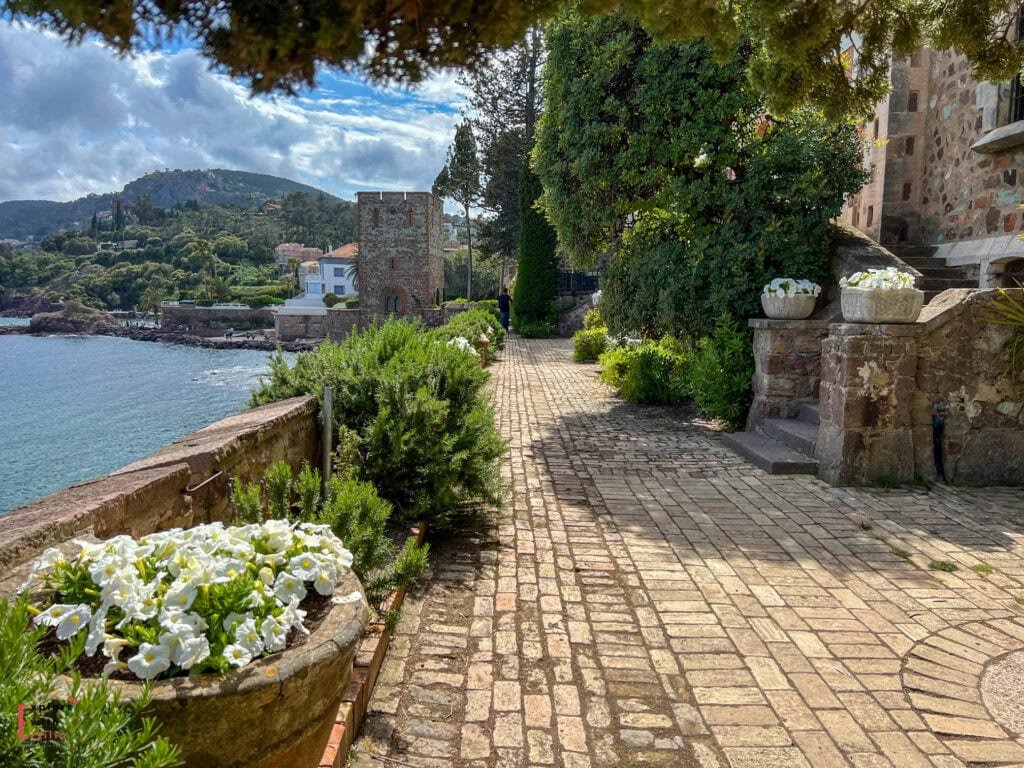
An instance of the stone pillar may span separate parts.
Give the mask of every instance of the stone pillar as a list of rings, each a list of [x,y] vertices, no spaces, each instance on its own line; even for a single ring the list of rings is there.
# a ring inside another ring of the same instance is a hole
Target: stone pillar
[[[912,410],[917,360],[917,337],[923,329],[914,325],[833,324],[822,348],[820,399],[820,426],[815,455],[819,463],[819,478],[834,485],[871,484],[883,478],[906,483],[914,478],[914,456]]]
[[[748,324],[754,331],[753,347],[755,362],[755,372],[752,383],[754,397],[747,421],[747,431],[753,431],[768,418],[797,416],[802,403],[812,403],[818,401],[822,341],[828,336],[828,321],[752,319]]]

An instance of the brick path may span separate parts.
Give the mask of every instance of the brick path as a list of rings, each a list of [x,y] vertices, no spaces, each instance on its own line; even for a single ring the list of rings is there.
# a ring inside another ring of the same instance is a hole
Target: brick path
[[[720,766],[732,768],[902,768],[1024,764],[1018,734],[996,722],[980,692],[981,678],[990,661],[1024,647],[1024,583],[1024,491],[857,490],[828,487],[809,477],[769,477],[724,449],[706,424],[677,410],[624,406],[593,378],[597,367],[572,364],[570,342],[512,340],[492,376],[501,429],[511,444],[504,475],[513,488],[506,510],[485,520],[479,532],[434,546],[432,580],[409,597],[352,760],[357,766],[618,766]],[[954,563],[955,573],[931,569],[932,560]]]

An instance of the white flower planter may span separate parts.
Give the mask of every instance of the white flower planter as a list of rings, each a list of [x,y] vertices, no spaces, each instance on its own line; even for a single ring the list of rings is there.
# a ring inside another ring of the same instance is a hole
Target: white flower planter
[[[842,314],[846,322],[857,323],[915,323],[924,304],[924,292],[914,288],[907,288],[883,290],[851,287],[843,287],[841,295]]]
[[[766,316],[772,319],[788,319],[795,320],[806,319],[813,313],[816,301],[816,296],[809,294],[798,294],[783,296],[777,296],[761,293],[761,303]]]

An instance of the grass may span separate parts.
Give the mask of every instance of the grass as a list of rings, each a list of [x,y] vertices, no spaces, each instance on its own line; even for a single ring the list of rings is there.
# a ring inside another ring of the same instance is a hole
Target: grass
[[[1024,606],[1024,597],[1019,597],[1019,596],[1014,598],[1015,602],[1020,605]]]
[[[910,560],[911,556],[910,552],[894,545],[889,544],[889,548],[892,554],[907,560]]]
[[[984,577],[990,575],[994,572],[994,568],[990,565],[986,563],[981,563],[973,566],[972,568],[976,573]]]
[[[946,572],[954,572],[958,570],[958,568],[953,562],[941,560],[932,560],[929,565],[929,569]]]

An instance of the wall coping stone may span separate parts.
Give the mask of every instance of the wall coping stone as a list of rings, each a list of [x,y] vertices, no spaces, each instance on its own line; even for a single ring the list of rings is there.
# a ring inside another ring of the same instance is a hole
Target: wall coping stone
[[[318,409],[317,401],[311,396],[301,396],[272,403],[244,411],[219,421],[185,437],[154,453],[113,473],[115,477],[145,469],[185,463],[191,468],[193,481],[204,480],[223,458],[236,450],[244,443],[258,442],[261,435],[284,423],[304,415],[313,415]]]
[[[883,269],[887,267],[895,267],[901,271],[914,275],[919,282],[923,277],[921,272],[905,263],[884,247],[878,244],[859,231],[843,223],[836,223],[839,233],[836,239],[835,253],[838,264],[833,265],[839,269],[835,277],[846,277],[857,271],[863,271],[869,269]]]
[[[811,330],[824,329],[830,327],[830,321],[826,319],[816,320],[817,319],[792,320],[761,318],[753,318],[748,321],[748,325],[751,329],[780,331],[791,330]]]
[[[0,573],[5,573],[15,566],[41,553],[44,549],[91,530],[95,527],[108,528],[127,522],[136,510],[136,502],[162,493],[176,495],[187,485],[191,472],[187,463],[175,463],[107,476],[75,485],[18,508],[0,517]]]

